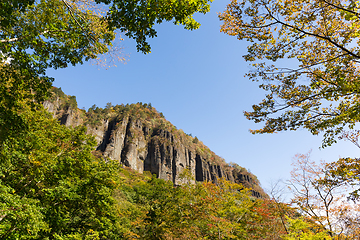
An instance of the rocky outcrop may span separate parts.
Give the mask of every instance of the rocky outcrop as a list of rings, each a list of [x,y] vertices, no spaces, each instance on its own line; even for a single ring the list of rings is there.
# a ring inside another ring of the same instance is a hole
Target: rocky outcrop
[[[157,118],[159,124],[155,123],[155,119],[149,119],[149,116],[141,117],[131,114],[118,114],[114,113],[111,118],[102,119],[99,124],[93,125],[87,124],[87,131],[94,136],[97,142],[97,150],[106,158],[116,160],[125,166],[140,172],[148,171],[160,178],[166,180],[170,180],[176,185],[182,184],[185,180],[180,176],[185,170],[190,172],[194,177],[192,181],[211,181],[216,183],[219,179],[223,178],[237,183],[241,183],[246,187],[254,188],[253,193],[256,197],[265,196],[258,182],[251,173],[238,166],[230,166],[212,152],[206,147],[190,136],[182,133],[164,119]],[[48,101],[43,104],[62,124],[69,126],[75,126],[87,123],[81,117],[80,110],[69,108],[64,109],[58,101]],[[151,111],[156,111],[153,107]]]
[[[62,103],[61,99],[57,98],[51,101],[45,101],[43,104],[46,109],[52,114],[54,118],[57,118],[60,122],[62,124],[66,126],[76,126],[80,125],[84,122],[83,121],[81,117],[77,108],[72,108],[72,107]]]

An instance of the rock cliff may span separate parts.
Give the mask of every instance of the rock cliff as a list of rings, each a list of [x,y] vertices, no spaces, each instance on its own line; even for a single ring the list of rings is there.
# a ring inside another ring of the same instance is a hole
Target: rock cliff
[[[94,106],[87,111],[77,109],[75,97],[70,97],[62,93],[61,89],[54,88],[53,96],[43,104],[63,125],[70,126],[86,125],[88,133],[93,135],[97,142],[96,152],[107,158],[120,161],[124,166],[129,167],[139,172],[149,171],[162,179],[171,180],[176,186],[183,182],[182,172],[190,172],[193,177],[193,181],[211,181],[216,183],[221,177],[234,182],[241,183],[246,187],[253,189],[253,194],[257,197],[265,197],[266,195],[261,188],[256,177],[245,169],[235,164],[228,164],[198,140],[178,129],[165,119],[162,114],[150,105],[140,103],[128,105],[119,105],[113,106],[109,103],[105,109]]]

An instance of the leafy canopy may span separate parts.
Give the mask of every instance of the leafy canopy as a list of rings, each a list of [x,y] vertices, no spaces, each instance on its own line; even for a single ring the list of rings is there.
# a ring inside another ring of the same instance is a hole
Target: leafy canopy
[[[24,104],[34,105],[33,99],[40,103],[45,99],[53,79],[47,76],[46,70],[50,68],[58,69],[72,65],[81,64],[91,59],[95,59],[106,53],[112,53],[117,31],[121,31],[138,42],[138,50],[146,53],[150,53],[150,46],[145,40],[149,37],[155,37],[157,32],[153,29],[155,24],[174,19],[174,24],[182,24],[189,30],[198,28],[200,24],[193,19],[193,14],[197,12],[205,13],[210,10],[209,3],[213,0],[155,1],[137,1],[129,0],[125,1],[109,0],[96,1],[72,0],[21,0],[11,1],[5,0],[0,3],[0,99],[0,115],[5,117],[0,119],[0,139],[10,133],[8,126],[13,125],[12,132],[16,129],[24,128],[23,120],[18,116],[17,111]]]
[[[126,199],[128,204],[122,204],[121,214],[127,215],[132,224],[128,224],[128,230],[125,235],[125,239],[242,239],[246,240],[255,239],[279,239],[285,232],[275,205],[273,201],[266,199],[256,199],[250,196],[250,192],[241,185],[220,180],[218,185],[207,182],[201,182],[194,184],[188,183],[181,186],[174,187],[172,182],[158,179],[154,176],[146,181],[134,181],[128,186],[122,185],[122,199],[123,203]],[[131,211],[131,216],[127,213]]]
[[[265,122],[264,126],[260,129],[250,131],[254,133],[270,133],[287,130],[295,130],[301,127],[307,129],[313,134],[324,133],[323,147],[330,145],[336,141],[336,136],[347,128],[353,128],[360,118],[359,111],[359,79],[358,62],[360,57],[359,38],[359,1],[319,0],[233,0],[228,6],[226,11],[219,15],[223,23],[221,31],[225,33],[250,42],[247,53],[244,57],[246,61],[252,62],[253,70],[246,75],[253,81],[262,81],[259,87],[268,92],[265,99],[260,103],[253,106],[253,111],[245,112],[247,118],[256,122]]]
[[[110,10],[107,14],[106,20],[107,19],[111,27],[120,29],[127,36],[136,40],[138,51],[149,53],[151,49],[150,46],[146,40],[148,37],[152,38],[157,36],[154,28],[155,24],[159,24],[165,21],[173,21],[176,25],[180,24],[184,25],[185,29],[192,30],[199,28],[200,24],[194,20],[193,15],[197,12],[205,14],[210,11],[210,7],[209,3],[214,0],[159,0],[150,0],[146,1],[138,0],[129,0],[125,1],[121,0],[94,0],[98,3],[104,3],[110,5]]]
[[[95,158],[92,154],[95,145],[95,141],[92,136],[86,135],[86,127],[68,128],[62,125],[43,109],[32,111],[29,107],[20,113],[26,123],[27,129],[5,139],[0,146],[0,239],[53,239],[57,237],[61,239],[78,239],[85,236],[95,234],[113,239],[118,230],[115,223],[116,216],[115,209],[115,201],[113,197],[114,190],[118,185],[119,165],[113,162]]]
[[[318,165],[310,159],[310,153],[306,154],[299,154],[294,157],[294,169],[291,173],[291,178],[287,184],[292,193],[291,203],[304,218],[294,219],[296,221],[290,221],[292,234],[290,236],[294,237],[285,239],[293,239],[296,235],[300,240],[300,235],[303,235],[301,239],[325,239],[325,237],[321,238],[304,238],[309,234],[314,234],[310,231],[306,232],[300,229],[303,228],[321,233],[319,237],[324,234],[332,239],[356,239],[356,236],[359,236],[359,210],[360,206],[358,203],[346,201],[346,197],[351,193],[353,189],[346,185],[346,183],[338,181],[331,181],[332,170],[329,165],[323,162]],[[339,163],[332,163],[337,165]]]

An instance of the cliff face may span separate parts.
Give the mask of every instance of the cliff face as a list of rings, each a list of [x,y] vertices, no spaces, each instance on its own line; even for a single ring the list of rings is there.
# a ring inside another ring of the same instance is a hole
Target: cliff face
[[[94,135],[97,142],[97,147],[96,151],[106,157],[120,162],[124,165],[133,169],[141,173],[145,171],[149,171],[164,180],[171,180],[176,185],[180,185],[184,179],[181,175],[186,171],[190,172],[196,181],[211,181],[216,183],[221,177],[234,182],[241,183],[245,186],[253,189],[253,194],[257,197],[266,196],[255,176],[239,166],[234,164],[230,165],[212,152],[197,139],[177,129],[152,107],[140,104],[110,106],[106,109],[94,108],[86,112],[64,103],[64,98],[57,97],[45,102],[44,105],[53,116],[59,119],[60,122],[68,126],[76,126],[82,124],[86,124],[88,133]]]

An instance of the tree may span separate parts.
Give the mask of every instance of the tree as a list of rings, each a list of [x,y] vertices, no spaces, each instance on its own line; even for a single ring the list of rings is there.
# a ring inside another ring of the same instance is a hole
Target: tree
[[[221,31],[229,35],[235,36],[240,40],[246,40],[251,43],[248,47],[248,52],[244,57],[246,61],[252,62],[253,70],[246,75],[253,81],[264,81],[259,87],[268,92],[265,99],[261,103],[254,105],[252,111],[244,112],[247,118],[256,122],[265,122],[264,126],[257,130],[251,130],[252,133],[270,133],[287,130],[295,130],[301,127],[307,129],[313,134],[324,133],[323,147],[330,145],[336,141],[336,136],[347,128],[354,128],[359,119],[359,76],[358,65],[360,57],[359,52],[359,3],[355,1],[319,0],[233,0],[228,6],[226,11],[219,15],[223,23]]]
[[[108,102],[105,107],[105,109],[110,110],[114,107],[111,102]]]
[[[241,1],[233,0],[228,6],[226,11],[219,16],[223,23],[221,30],[225,33],[251,42],[247,53],[244,57],[246,61],[254,62],[252,71],[246,75],[253,81],[264,81],[259,87],[268,92],[265,99],[260,103],[253,106],[253,111],[244,113],[247,118],[256,122],[266,122],[263,128],[256,130],[251,130],[252,133],[270,133],[287,130],[295,130],[301,127],[307,129],[314,135],[324,132],[323,148],[336,142],[337,138],[349,140],[359,146],[358,141],[359,132],[355,129],[352,133],[348,128],[353,129],[359,121],[359,47],[359,3],[354,1],[320,0],[291,1],[287,0],[267,0]],[[303,160],[298,170],[303,173],[292,179],[298,181],[302,188],[294,188],[297,194],[295,200],[300,209],[314,220],[334,234],[339,230],[331,229],[333,224],[330,220],[330,215],[325,216],[321,214],[331,212],[331,219],[337,219],[342,216],[333,214],[337,211],[335,202],[348,214],[347,205],[338,203],[344,195],[339,196],[334,193],[344,186],[359,186],[359,160],[348,158],[341,159],[314,171],[313,166],[305,161],[309,156],[299,156]],[[345,226],[350,235],[352,231],[350,226],[359,226],[354,216],[341,219],[342,226],[333,226],[338,229]],[[359,197],[358,187],[349,196],[356,201]],[[305,175],[310,178],[300,178]]]
[[[107,4],[112,4],[107,15],[107,20],[109,20],[111,27],[118,28],[128,36],[136,40],[137,44],[137,49],[145,53],[149,53],[151,49],[149,44],[146,42],[146,38],[150,37],[152,38],[157,36],[154,27],[155,24],[173,20],[175,24],[180,24],[184,25],[185,29],[192,30],[199,28],[200,24],[193,19],[193,14],[197,12],[206,14],[210,9],[209,3],[213,0],[183,0],[181,1],[165,0],[160,1],[156,0],[141,1],[137,0],[121,1],[123,0],[96,0],[97,3],[101,2]]]
[[[343,185],[350,186],[353,190],[348,197],[354,200],[359,200],[360,196],[359,180],[360,170],[360,166],[359,159],[349,158],[340,158],[338,161],[327,164],[327,168],[329,172],[328,176],[323,181],[329,183],[340,186]]]
[[[316,232],[313,230],[318,228],[317,227],[316,225],[312,224],[305,220],[301,218],[292,219],[290,218],[288,219],[289,223],[289,229],[290,233],[282,237],[284,238],[281,239],[288,240],[331,240],[331,238],[324,229]]]
[[[349,157],[345,158],[340,158],[338,161],[326,164],[326,168],[328,171],[327,177],[323,180],[323,184],[324,183],[342,186],[340,185],[344,185],[351,188],[352,190],[348,197],[354,201],[359,200],[360,196],[360,187],[359,189],[360,181],[359,177],[360,175],[360,162],[358,158],[352,158]],[[360,148],[359,138],[360,136],[360,130],[354,130],[352,131],[346,131],[341,134],[339,138],[348,141],[352,143],[356,146]]]
[[[36,1],[34,0],[17,0],[9,1],[5,0],[0,3],[0,15],[1,17],[0,22],[0,26],[3,27],[8,25],[12,23],[11,22],[15,20],[12,14],[17,11],[21,11],[23,12],[29,4],[30,5],[32,4]]]
[[[0,71],[1,75],[0,82],[0,140],[11,132],[5,126],[13,125],[12,132],[24,128],[24,122],[17,114],[17,109],[21,108],[24,103],[34,106],[34,101],[40,103],[47,97],[47,93],[51,86],[53,79],[46,75],[46,69],[51,68],[56,69],[83,63],[91,59],[95,59],[101,55],[110,52],[114,42],[117,30],[123,31],[138,42],[138,49],[145,53],[150,52],[150,47],[145,38],[157,36],[153,27],[155,23],[174,20],[174,24],[182,24],[189,30],[195,29],[200,26],[192,17],[194,13],[199,12],[205,13],[209,11],[210,0],[158,1],[131,1],[103,0],[99,1],[67,0],[22,0],[10,1],[6,0],[0,3],[0,35]],[[113,4],[105,7],[104,4]]]
[[[355,203],[350,202],[345,198],[350,189],[346,188],[345,184],[339,184],[328,181],[323,181],[328,178],[329,170],[324,163],[319,166],[310,160],[310,153],[295,156],[294,169],[291,174],[292,177],[288,184],[293,193],[292,203],[303,217],[299,219],[294,219],[290,221],[292,228],[289,237],[284,239],[290,239],[302,232],[301,228],[307,228],[307,234],[314,237],[310,239],[317,239],[316,235],[322,236],[325,232],[330,239],[356,239],[359,233],[360,226],[358,221],[360,205]],[[312,228],[313,232],[310,231]]]
[[[35,107],[36,103],[40,103],[47,97],[47,93],[51,86],[52,79],[46,75],[46,68],[63,68],[70,64],[74,65],[93,58],[108,51],[108,46],[114,38],[114,33],[107,29],[107,23],[103,21],[101,15],[95,11],[91,11],[87,6],[80,5],[81,1],[72,2],[53,0],[42,0],[26,5],[30,1],[17,1],[17,3],[24,3],[20,9],[13,8],[10,16],[5,15],[3,20],[11,23],[0,28],[0,65],[1,71],[0,86],[0,111],[1,115],[0,126],[0,140],[11,134],[16,134],[21,129],[26,129],[24,120],[16,113],[26,105]]]
[[[93,137],[85,134],[85,127],[69,128],[62,125],[43,109],[32,111],[30,107],[20,113],[27,125],[28,129],[16,135],[12,135],[5,139],[0,146],[0,239],[52,239],[56,238],[63,239],[84,239],[92,234],[103,238],[112,239],[120,232],[116,224],[117,215],[115,211],[115,201],[113,197],[114,191],[118,185],[118,164],[113,162],[95,158],[92,154],[95,144]]]
[[[256,199],[250,195],[250,191],[246,189],[241,185],[233,183],[223,180],[219,180],[217,185],[209,182],[195,183],[191,183],[191,178],[189,178],[186,184],[174,187],[172,182],[158,179],[154,176],[147,181],[143,181],[137,182],[131,186],[124,188],[124,195],[129,196],[128,200],[137,204],[136,209],[141,209],[143,214],[136,213],[131,209],[135,208],[127,203],[124,212],[133,211],[132,216],[136,216],[132,221],[131,233],[128,233],[129,239],[135,238],[148,239],[267,239],[279,239],[284,232],[275,203],[273,201],[262,199]]]

